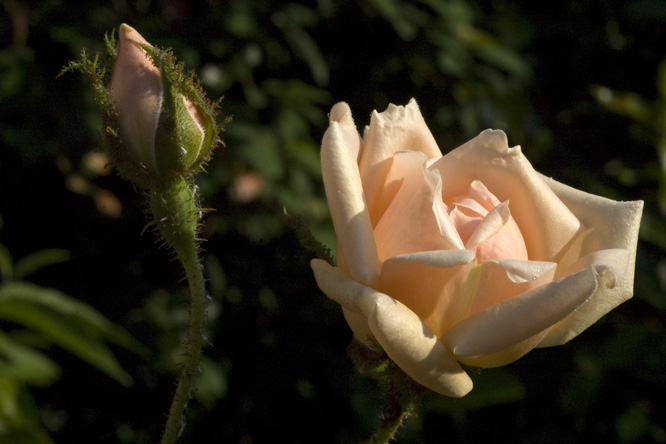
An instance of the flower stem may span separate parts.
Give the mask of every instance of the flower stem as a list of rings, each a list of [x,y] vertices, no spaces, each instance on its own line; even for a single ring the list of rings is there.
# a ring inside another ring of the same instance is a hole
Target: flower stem
[[[206,313],[206,301],[205,284],[202,267],[199,259],[197,234],[201,212],[197,204],[196,187],[184,179],[165,187],[150,191],[150,207],[157,227],[166,244],[172,247],[185,270],[186,277],[189,283],[190,297],[189,323],[184,348],[181,372],[162,437],[161,444],[171,444],[175,443],[185,426],[184,413],[200,371],[199,367],[204,339],[204,328]]]
[[[381,423],[367,442],[367,444],[387,444],[394,440],[398,430],[403,424],[404,420],[415,413],[421,400],[418,395],[407,401],[391,396],[390,393],[387,397],[387,403],[381,416]]]

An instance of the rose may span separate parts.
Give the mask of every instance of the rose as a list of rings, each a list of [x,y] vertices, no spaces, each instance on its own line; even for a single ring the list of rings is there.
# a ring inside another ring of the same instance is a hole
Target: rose
[[[176,176],[188,175],[199,168],[209,156],[215,142],[217,131],[213,110],[192,78],[183,75],[181,66],[174,61],[171,53],[153,47],[132,27],[122,23],[119,29],[118,47],[109,88],[117,113],[117,120],[110,125],[117,127],[117,136],[109,143],[118,153],[114,162],[121,170],[125,165],[123,151],[129,154],[130,164],[126,167],[133,170],[125,176],[140,176],[145,173],[154,178],[172,179]]]
[[[371,348],[377,343],[412,379],[441,394],[458,397],[468,393],[473,383],[456,361],[475,366],[494,367],[515,361],[533,348],[563,344],[579,334],[607,312],[632,296],[636,243],[643,202],[617,202],[568,187],[535,172],[518,147],[509,148],[503,131],[488,130],[443,157],[414,100],[405,107],[390,106],[384,113],[374,112],[364,138],[359,138],[347,103],[335,104],[330,115],[330,126],[323,138],[321,156],[324,184],[337,237],[337,268],[317,258],[311,263],[320,290],[342,305],[344,314],[356,337]]]

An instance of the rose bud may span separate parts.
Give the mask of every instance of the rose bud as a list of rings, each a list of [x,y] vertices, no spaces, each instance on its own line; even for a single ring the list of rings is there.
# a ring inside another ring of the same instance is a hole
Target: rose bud
[[[122,23],[119,30],[117,53],[109,88],[115,107],[115,121],[107,122],[115,131],[107,131],[108,144],[120,173],[142,186],[157,182],[191,175],[208,159],[216,141],[217,131],[214,113],[193,78],[183,75],[181,65],[176,63],[171,53],[153,47],[132,27]]]
[[[480,367],[494,367],[511,363],[534,348],[565,344],[632,295],[637,240],[643,202],[618,202],[577,190],[537,173],[517,146],[509,148],[505,133],[491,129],[443,156],[413,100],[406,107],[390,105],[384,113],[373,112],[365,138],[360,138],[347,103],[335,104],[330,114],[330,125],[322,141],[321,158],[323,179],[337,238],[337,267],[317,258],[311,263],[319,289],[341,305],[346,319],[358,340],[373,349],[377,343],[398,366],[418,383],[447,396],[461,397],[470,391],[473,383],[458,362]]]

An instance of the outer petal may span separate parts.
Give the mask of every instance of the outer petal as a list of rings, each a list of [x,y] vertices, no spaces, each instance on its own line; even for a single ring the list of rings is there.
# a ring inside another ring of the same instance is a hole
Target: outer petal
[[[549,328],[554,324],[572,313],[589,299],[599,286],[603,286],[610,276],[604,270],[600,276],[594,267],[587,267],[580,272],[526,292],[490,307],[461,321],[444,334],[442,340],[459,359],[476,358],[500,352],[526,340]],[[531,348],[537,344],[529,342],[525,343]],[[528,349],[518,355],[526,353]]]
[[[324,261],[315,259],[311,263],[318,285],[328,296],[350,310],[368,318],[369,327],[374,336],[391,359],[414,380],[436,392],[453,397],[462,397],[472,389],[472,381],[438,339],[418,317],[404,305],[390,297],[352,280],[338,269],[331,266]]]
[[[343,102],[333,106],[330,116],[330,125],[323,138],[321,153],[322,173],[327,197],[338,241],[338,248],[344,257],[344,261],[354,279],[365,284],[372,286],[376,283],[379,272],[379,265],[376,247],[357,164],[357,157],[359,152],[360,140],[355,128],[348,105]]]
[[[560,345],[572,339],[618,305],[628,299],[633,295],[636,250],[643,205],[642,201],[619,202],[586,193],[542,176],[542,180],[546,183],[576,216],[585,225],[593,228],[585,238],[581,250],[581,256],[606,249],[621,249],[627,251],[626,268],[620,272],[623,277],[612,287],[600,287],[587,304],[561,322],[554,326],[540,346]],[[619,267],[618,263],[624,260],[619,252],[614,259],[607,255],[602,260],[599,256],[592,262],[601,266],[600,260],[606,261],[606,265],[615,269]]]
[[[486,130],[469,142],[450,152],[431,166],[439,170],[443,181],[443,201],[466,193],[473,180],[479,180],[501,201],[511,200],[511,213],[522,233],[531,260],[556,262],[558,257],[579,231],[581,224],[571,211],[567,208],[534,170],[518,146],[509,149],[506,136],[501,130]]]
[[[135,29],[123,23],[119,29],[119,36],[117,54],[109,87],[119,112],[119,123],[122,137],[128,144],[133,155],[148,168],[155,168],[156,164],[155,155],[155,136],[162,99],[162,85],[160,71],[137,43],[151,46]]]
[[[413,98],[406,107],[390,104],[386,111],[379,113],[373,111],[370,124],[361,157],[359,161],[359,166],[370,214],[375,225],[382,215],[376,211],[376,204],[390,168],[390,160],[396,152],[405,150],[422,151],[428,159],[440,157],[441,153],[421,114],[416,102]]]

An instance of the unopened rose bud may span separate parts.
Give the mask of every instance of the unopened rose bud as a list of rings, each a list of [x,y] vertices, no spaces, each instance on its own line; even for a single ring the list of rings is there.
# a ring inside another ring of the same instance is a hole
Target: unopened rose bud
[[[207,160],[215,144],[217,132],[213,111],[192,79],[184,75],[180,65],[176,64],[171,53],[154,48],[132,27],[122,23],[119,30],[117,53],[109,88],[118,116],[111,125],[117,131],[109,133],[108,144],[111,151],[115,151],[115,162],[121,174],[134,181],[140,186],[148,186],[152,183],[171,180],[177,177],[186,177],[197,171],[203,162]]]

